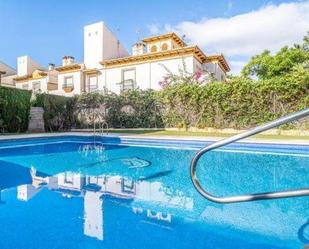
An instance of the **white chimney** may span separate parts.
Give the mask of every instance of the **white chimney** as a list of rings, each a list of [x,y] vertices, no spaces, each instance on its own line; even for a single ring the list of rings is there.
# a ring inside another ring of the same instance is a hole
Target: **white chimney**
[[[55,64],[51,63],[48,64],[48,69],[49,71],[53,71],[55,68]]]
[[[62,59],[62,65],[65,66],[74,64],[74,62],[75,58],[72,56],[64,56]]]
[[[145,43],[141,42],[138,42],[132,46],[132,53],[134,56],[137,55],[141,55],[145,53],[146,51],[146,47]]]

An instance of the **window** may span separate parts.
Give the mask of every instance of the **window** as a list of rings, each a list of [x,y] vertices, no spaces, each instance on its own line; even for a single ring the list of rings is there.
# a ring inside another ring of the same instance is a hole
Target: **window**
[[[127,90],[134,89],[135,83],[135,68],[131,68],[133,69],[126,69],[122,71],[122,78],[121,91],[125,91]]]
[[[29,88],[28,84],[23,84],[22,87],[22,89],[27,90],[28,90],[28,86]]]
[[[32,88],[33,92],[39,92],[41,89],[41,83],[39,82],[33,82],[32,84]]]
[[[64,81],[63,88],[73,88],[73,76],[66,76],[68,77],[64,77]]]
[[[73,179],[73,175],[74,174],[65,172],[64,175],[65,173],[64,178],[64,183],[71,184],[73,184],[74,178]]]
[[[153,52],[157,52],[157,47],[158,46],[155,45],[151,46],[151,47],[150,51]]]
[[[122,85],[122,89],[120,90],[124,91],[134,89],[134,81],[131,79],[127,79],[129,80],[124,80]]]
[[[135,182],[127,179],[122,178],[121,183],[121,191],[124,193],[131,194],[135,194]]]
[[[163,43],[161,47],[162,52],[163,51],[168,50],[168,44],[167,43]]]
[[[97,90],[97,76],[95,75],[93,76],[89,76],[88,81],[88,90],[89,92],[93,92]]]

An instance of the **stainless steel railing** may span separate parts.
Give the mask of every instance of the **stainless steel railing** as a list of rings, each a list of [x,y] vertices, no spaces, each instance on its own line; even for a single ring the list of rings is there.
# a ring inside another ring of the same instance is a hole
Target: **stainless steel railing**
[[[107,136],[109,132],[109,127],[107,122],[104,120],[101,124],[101,135],[104,135],[104,125],[106,128],[106,132]]]
[[[100,131],[100,135],[104,135],[104,125],[106,128],[106,132],[108,136],[109,131],[109,127],[107,122],[104,120],[100,122],[95,122],[97,121],[95,120],[100,118],[99,114],[95,113],[93,115],[93,134],[94,138],[95,138],[97,131],[96,123],[98,123],[98,128]]]
[[[294,197],[303,196],[309,196],[309,188],[291,190],[274,192],[260,193],[256,193],[248,195],[244,195],[227,197],[221,197],[215,196],[207,192],[201,185],[197,177],[196,172],[197,164],[202,155],[210,151],[223,146],[254,135],[290,122],[309,116],[309,108],[283,117],[269,123],[257,127],[237,135],[231,137],[226,139],[221,140],[210,145],[198,151],[191,162],[190,170],[191,178],[193,184],[196,189],[202,196],[211,201],[219,203],[227,203],[246,202],[251,201],[273,199]]]

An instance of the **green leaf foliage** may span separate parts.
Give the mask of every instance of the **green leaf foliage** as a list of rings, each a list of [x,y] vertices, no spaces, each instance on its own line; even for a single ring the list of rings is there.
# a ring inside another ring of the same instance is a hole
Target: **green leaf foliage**
[[[28,126],[29,119],[30,103],[31,93],[30,91],[4,87],[0,87],[0,132],[23,132],[27,130]]]
[[[32,106],[43,107],[44,111],[44,122],[46,131],[64,131],[69,130],[74,123],[74,118],[73,111],[74,113],[75,103],[76,99],[74,98],[59,96],[46,94],[45,93],[36,95],[36,99]]]

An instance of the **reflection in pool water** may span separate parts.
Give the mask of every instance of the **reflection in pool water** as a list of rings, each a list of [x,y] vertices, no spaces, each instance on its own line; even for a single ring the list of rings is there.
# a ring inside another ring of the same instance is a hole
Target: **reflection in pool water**
[[[184,248],[302,248],[307,242],[308,197],[225,205],[211,203],[200,197],[191,185],[187,166],[195,150],[91,144],[84,142],[34,145],[8,149],[0,149],[0,191],[1,197],[0,214],[0,248]],[[308,180],[308,151],[303,151],[287,156],[283,154],[231,153],[231,151],[212,152],[202,160],[199,174],[205,176],[202,181],[210,190],[222,195],[229,195],[262,190],[303,187]]]

